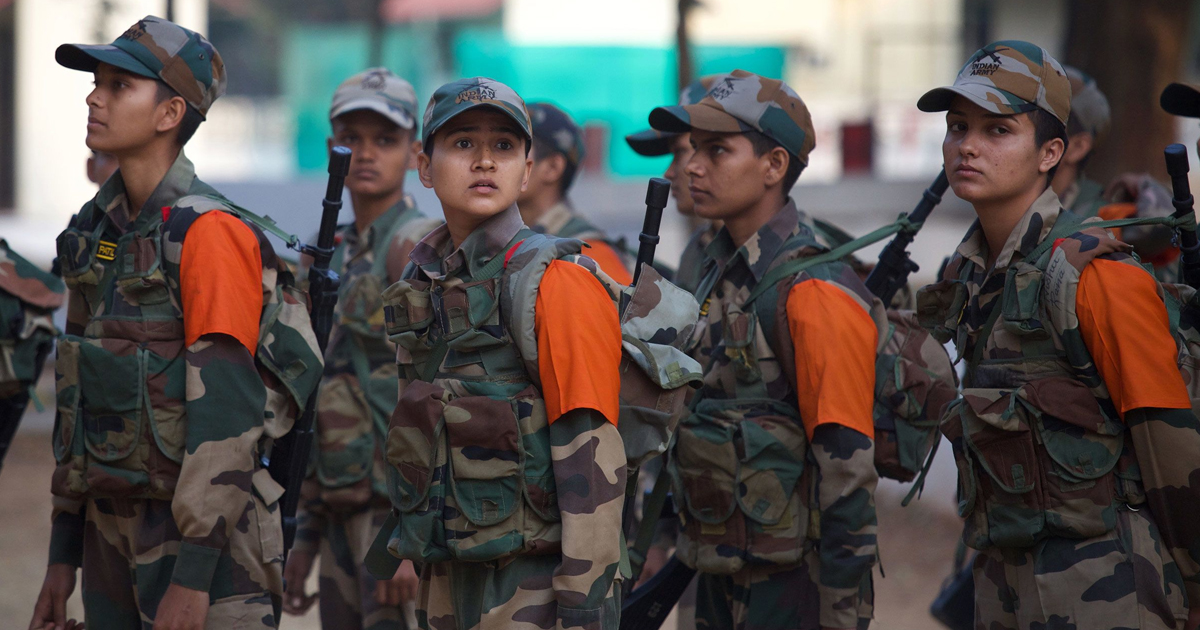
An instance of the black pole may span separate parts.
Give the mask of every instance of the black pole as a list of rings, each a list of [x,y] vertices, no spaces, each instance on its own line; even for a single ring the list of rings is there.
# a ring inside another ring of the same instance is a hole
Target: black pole
[[[918,266],[909,258],[907,250],[915,236],[915,232],[900,231],[880,254],[878,262],[865,281],[865,286],[887,306],[906,282],[910,274],[918,270]],[[939,203],[948,187],[948,181],[943,168],[931,185],[922,193],[922,198],[914,209],[908,216],[909,220],[916,223],[923,223]]]
[[[1172,202],[1175,208],[1174,216],[1178,218],[1190,215],[1194,212],[1194,199],[1191,193],[1188,177],[1189,166],[1187,147],[1181,144],[1170,144],[1164,151],[1167,170],[1172,182],[1173,196]],[[1197,237],[1195,221],[1191,225],[1180,226],[1177,231],[1181,252],[1183,281],[1194,288],[1200,287],[1200,241]]]
[[[646,198],[646,204],[647,208],[642,231],[638,237],[640,242],[634,274],[633,284],[637,284],[643,264],[653,266],[656,248],[660,240],[659,232],[663,211],[666,205],[670,190],[670,181],[656,177],[649,180]]]

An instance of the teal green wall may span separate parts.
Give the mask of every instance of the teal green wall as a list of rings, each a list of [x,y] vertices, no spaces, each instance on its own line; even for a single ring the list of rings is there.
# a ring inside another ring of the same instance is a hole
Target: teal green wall
[[[634,154],[623,141],[625,135],[647,128],[647,115],[653,107],[677,101],[675,49],[660,47],[576,46],[531,46],[510,44],[497,27],[461,29],[454,36],[452,46],[456,76],[487,76],[511,85],[528,101],[547,100],[557,103],[583,124],[605,126],[609,131],[607,170],[615,176],[642,176],[662,173],[668,163],[666,158],[649,159]],[[325,140],[329,131],[327,116],[330,97],[340,81],[365,67],[367,56],[367,27],[300,27],[288,34],[284,92],[296,118],[297,161],[301,171],[322,171],[325,167]],[[422,106],[437,81],[434,56],[430,52],[436,44],[428,28],[408,26],[388,29],[383,50],[384,64],[416,85]],[[698,76],[740,68],[776,78],[784,74],[785,50],[771,47],[699,47],[694,51]]]

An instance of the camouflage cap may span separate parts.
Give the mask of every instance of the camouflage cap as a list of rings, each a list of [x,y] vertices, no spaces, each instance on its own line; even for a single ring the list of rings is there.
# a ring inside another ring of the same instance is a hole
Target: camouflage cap
[[[415,129],[418,106],[415,90],[411,84],[386,68],[377,67],[363,71],[345,80],[336,90],[333,97],[329,115],[331,120],[351,111],[366,110],[377,112],[404,129]]]
[[[1043,48],[1024,41],[1006,40],[992,43],[977,51],[962,68],[952,86],[932,89],[918,100],[917,108],[927,112],[947,111],[955,96],[960,95],[990,112],[1004,115],[1029,112],[1038,107],[1054,116],[1066,126],[1071,108],[1071,86],[1061,65]]]
[[[666,132],[653,129],[649,129],[625,136],[625,140],[634,151],[641,155],[651,157],[665,155],[671,153],[671,140],[681,134],[677,132]],[[682,106],[698,103],[717,80],[728,75],[720,74],[706,76],[689,84],[681,91],[678,104]]]
[[[815,146],[815,135],[809,111],[798,95],[785,83],[740,70],[719,78],[697,104],[656,108],[650,113],[649,121],[652,128],[669,132],[687,132],[694,128],[714,132],[737,133],[757,131],[777,142],[803,164],[807,164],[809,154]]]
[[[422,144],[426,147],[435,133],[450,120],[461,113],[477,107],[490,107],[499,110],[514,120],[528,139],[532,140],[532,127],[528,111],[522,98],[509,86],[489,78],[481,77],[460,79],[446,84],[436,90],[427,105],[423,122]]]
[[[1181,83],[1171,83],[1163,91],[1160,97],[1160,105],[1163,110],[1173,115],[1196,118],[1200,118],[1200,85]]]
[[[1072,90],[1069,120],[1078,125],[1079,130],[1089,132],[1095,139],[1095,143],[1099,144],[1107,134],[1111,121],[1110,107],[1107,98],[1099,89],[1095,79],[1078,69],[1071,66],[1063,66]],[[1069,127],[1074,125],[1068,122]]]
[[[60,66],[93,73],[100,63],[106,63],[140,76],[161,80],[175,91],[204,118],[216,98],[224,94],[226,85],[225,67],[220,55],[210,42],[200,34],[158,17],[147,16],[132,26],[109,45],[63,44],[56,49],[55,57]]]
[[[556,106],[546,102],[529,103],[527,108],[531,119],[534,138],[564,156],[571,165],[577,167],[582,161],[584,154],[584,140],[582,128],[565,112]]]

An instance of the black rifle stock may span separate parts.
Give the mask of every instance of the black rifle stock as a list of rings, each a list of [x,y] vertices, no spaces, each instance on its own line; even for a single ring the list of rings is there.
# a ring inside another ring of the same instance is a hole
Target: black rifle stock
[[[1172,202],[1175,208],[1174,216],[1180,218],[1191,214],[1194,210],[1194,199],[1191,193],[1188,177],[1189,166],[1187,148],[1181,144],[1171,144],[1164,151],[1167,170],[1171,180],[1173,192]],[[1200,287],[1200,241],[1197,237],[1196,228],[1194,224],[1179,227],[1177,232],[1181,256],[1182,275],[1185,283],[1193,287]]]
[[[342,206],[342,193],[351,158],[351,150],[345,147],[336,146],[330,152],[329,175],[317,243],[304,245],[300,251],[313,259],[308,274],[310,305],[310,318],[318,345],[323,355],[328,342],[340,281],[337,273],[329,269],[334,247],[334,241],[338,215]],[[310,395],[303,411],[291,431],[277,441],[272,448],[268,469],[273,479],[285,488],[281,503],[285,558],[294,541],[297,528],[296,512],[298,508],[301,488],[307,469],[313,438],[313,426],[319,386]]]
[[[886,305],[890,304],[895,295],[907,282],[909,275],[920,268],[910,259],[907,250],[915,236],[915,231],[899,231],[890,243],[881,251],[878,262],[865,281],[866,287]],[[940,203],[948,185],[944,168],[931,185],[924,191],[922,198],[914,209],[908,216],[909,220],[918,224],[925,221],[935,207]]]
[[[659,234],[662,215],[668,199],[670,188],[670,182],[664,179],[655,177],[649,180],[646,198],[646,212],[642,231],[639,235],[639,246],[633,278],[633,284],[636,285],[641,273],[642,264],[653,266],[656,248],[660,240]]]

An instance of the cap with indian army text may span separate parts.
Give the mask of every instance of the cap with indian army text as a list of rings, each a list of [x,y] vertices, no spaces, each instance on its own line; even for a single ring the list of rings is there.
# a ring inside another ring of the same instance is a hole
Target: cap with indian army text
[[[650,114],[649,121],[652,128],[668,132],[685,132],[695,129],[717,132],[734,133],[757,131],[777,142],[803,164],[807,164],[809,155],[815,146],[815,133],[808,108],[800,98],[786,83],[741,70],[737,70],[717,80],[703,98],[696,104],[655,108]]]
[[[582,161],[584,154],[584,138],[582,128],[563,110],[548,102],[533,102],[526,105],[531,120],[534,138],[564,156],[572,166],[577,167]]]
[[[483,77],[463,78],[437,88],[427,105],[422,126],[422,142],[425,147],[429,147],[429,141],[440,128],[457,115],[474,108],[483,107],[493,108],[507,115],[515,122],[528,139],[532,139],[532,125],[524,101],[512,88],[495,80]]]
[[[632,150],[641,155],[651,157],[671,154],[671,140],[682,134],[677,132],[666,132],[653,129],[649,129],[625,136],[625,140]],[[703,77],[691,83],[681,91],[678,105],[691,105],[701,101],[715,81],[725,76],[724,74],[716,74]]]
[[[352,111],[367,110],[378,113],[404,129],[415,129],[418,109],[417,97],[413,86],[407,81],[383,67],[375,67],[356,74],[345,80],[334,93],[330,110],[330,120]]]
[[[1065,65],[1064,69],[1072,90],[1070,115],[1068,119],[1068,133],[1075,133],[1082,131],[1090,133],[1098,144],[1103,140],[1109,130],[1111,122],[1110,106],[1106,97],[1100,90],[1094,78],[1073,66]],[[1072,129],[1076,124],[1078,129]]]
[[[1005,40],[992,43],[974,53],[960,71],[952,86],[936,88],[925,93],[916,103],[920,110],[928,112],[947,111],[956,96],[961,96],[990,112],[1003,115],[1025,113],[1039,108],[1050,113],[1066,126],[1071,110],[1072,89],[1062,65],[1043,48],[1027,42],[1015,40]]]
[[[94,72],[100,63],[106,63],[139,76],[161,80],[175,91],[204,118],[216,98],[224,94],[226,85],[225,67],[220,55],[210,42],[200,34],[158,17],[147,16],[132,26],[109,45],[63,44],[56,49],[55,58],[60,65],[71,69]]]
[[[1184,83],[1171,83],[1162,92],[1160,98],[1160,105],[1164,111],[1173,115],[1196,118],[1200,118],[1200,85]]]

